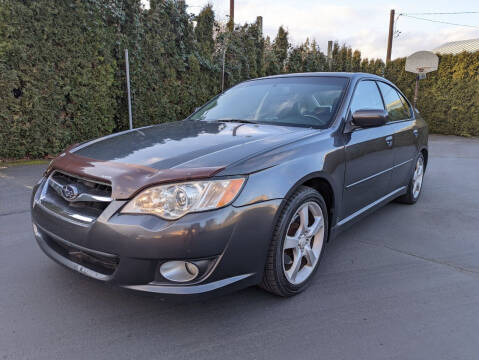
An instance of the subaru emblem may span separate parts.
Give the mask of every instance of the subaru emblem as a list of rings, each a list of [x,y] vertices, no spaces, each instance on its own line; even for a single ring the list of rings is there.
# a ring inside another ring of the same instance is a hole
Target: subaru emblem
[[[79,194],[78,190],[75,186],[71,185],[64,185],[61,190],[62,195],[65,200],[70,201],[75,199]]]

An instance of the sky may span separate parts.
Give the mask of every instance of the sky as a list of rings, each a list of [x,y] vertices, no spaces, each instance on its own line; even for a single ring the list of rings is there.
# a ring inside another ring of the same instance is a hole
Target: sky
[[[395,27],[397,34],[393,41],[392,58],[407,56],[418,50],[431,50],[445,42],[479,38],[479,14],[433,15],[412,15],[416,13],[479,11],[479,1],[475,0],[382,0],[338,0],[334,1],[306,0],[235,0],[235,23],[240,24],[254,22],[259,15],[263,16],[263,28],[264,34],[274,38],[280,25],[284,26],[289,32],[290,41],[294,44],[302,43],[308,38],[316,40],[322,50],[326,53],[328,40],[333,40],[359,50],[364,57],[385,59],[386,53],[390,9],[396,9],[396,17],[402,13],[438,21],[470,25],[475,27],[463,27],[424,21],[400,15]],[[229,13],[229,0],[185,0],[190,12],[197,14],[205,4],[211,3],[219,20],[227,21]]]

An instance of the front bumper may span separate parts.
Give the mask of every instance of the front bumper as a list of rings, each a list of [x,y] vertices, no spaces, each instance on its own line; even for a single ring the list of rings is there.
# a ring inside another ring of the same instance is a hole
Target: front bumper
[[[43,206],[35,200],[36,187],[32,197],[32,219],[35,236],[40,247],[45,253],[60,264],[92,278],[135,290],[171,295],[198,295],[230,291],[256,284],[261,281],[275,216],[282,200],[273,200],[240,207],[230,206],[212,211],[189,214],[176,221],[167,221],[151,215],[135,215],[119,214],[118,210],[124,205],[126,201],[112,201],[94,222],[87,224],[60,215]],[[158,270],[162,263],[171,260],[201,261],[208,263],[199,277],[188,283],[175,283],[162,278]]]

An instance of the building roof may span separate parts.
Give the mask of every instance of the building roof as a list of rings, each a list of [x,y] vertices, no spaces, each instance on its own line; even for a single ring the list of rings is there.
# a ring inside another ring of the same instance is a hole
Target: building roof
[[[472,52],[479,51],[479,39],[472,39],[468,40],[456,41],[446,43],[432,50],[432,52],[442,54],[457,54],[465,51],[468,52]]]

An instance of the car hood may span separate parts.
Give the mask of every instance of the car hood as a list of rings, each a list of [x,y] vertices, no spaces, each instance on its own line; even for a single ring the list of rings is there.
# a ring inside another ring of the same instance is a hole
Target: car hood
[[[179,168],[225,167],[241,159],[293,140],[312,131],[304,128],[258,124],[249,124],[233,122],[213,122],[185,120],[137,129],[106,137],[84,144],[72,151],[76,155],[104,161],[112,161],[151,167],[159,170]]]
[[[316,130],[295,127],[254,124],[215,122],[185,120],[176,122],[136,129],[108,136],[72,147],[64,152],[50,164],[47,174],[54,170],[62,171],[66,173],[110,183],[112,187],[112,199],[127,199],[149,185],[167,182],[211,177],[229,166],[289,143],[315,132]],[[261,170],[260,168],[248,169],[244,173]]]

